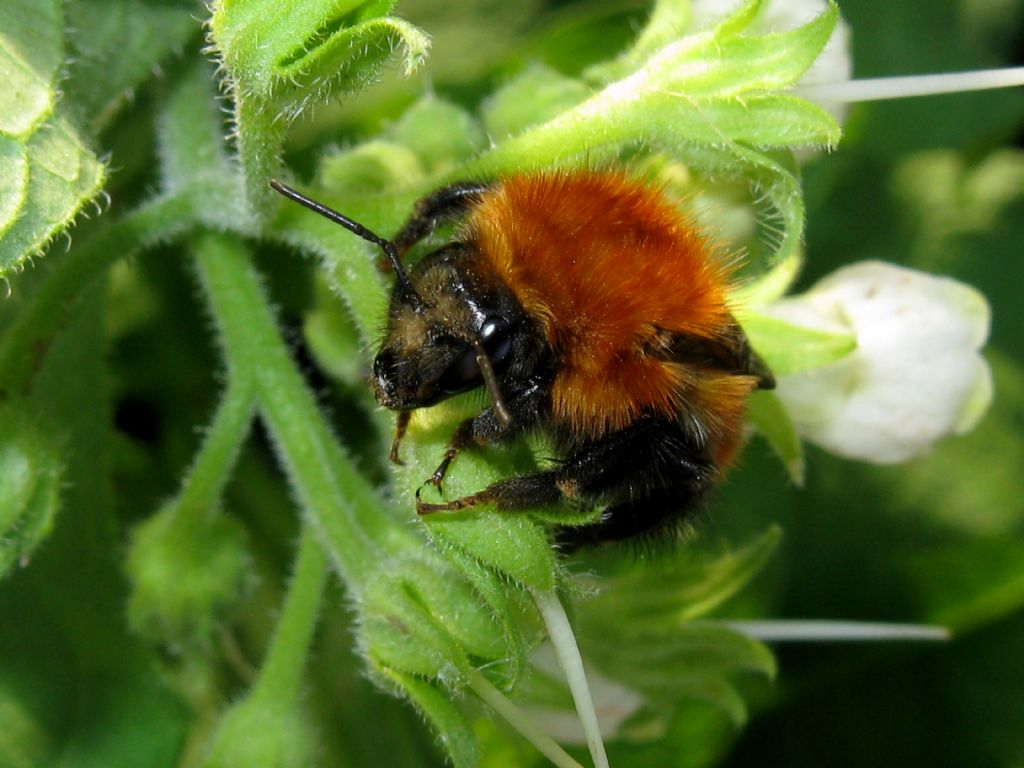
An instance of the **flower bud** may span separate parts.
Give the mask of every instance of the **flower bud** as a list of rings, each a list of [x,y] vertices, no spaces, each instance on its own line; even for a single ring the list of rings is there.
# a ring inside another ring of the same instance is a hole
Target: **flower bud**
[[[396,557],[381,570],[388,577],[373,580],[362,597],[361,610],[360,641],[365,653],[378,663],[389,668],[447,682],[455,681],[468,669],[466,660],[470,658],[500,666],[510,652],[490,610],[468,581],[434,557]]]
[[[238,766],[273,766],[277,768],[310,768],[318,764],[317,757],[318,750],[316,736],[308,718],[294,702],[273,701],[261,696],[249,696],[233,706],[225,713],[214,735],[210,750],[202,764],[203,768],[232,768]]]
[[[841,456],[882,464],[902,462],[926,453],[938,439],[970,430],[985,411],[992,397],[990,369],[979,353],[988,336],[990,313],[986,300],[978,291],[954,280],[872,260],[847,266],[828,276],[803,295],[792,297],[765,308],[766,312],[794,324],[825,331],[854,334],[858,348],[837,362],[779,380],[777,392],[802,436]]]
[[[799,85],[839,83],[851,79],[853,69],[849,26],[840,18],[822,53],[800,79]],[[794,29],[805,24],[828,9],[829,3],[825,0],[769,0],[752,27],[753,31],[764,34],[781,32]],[[708,27],[735,10],[741,2],[724,3],[719,0],[694,0],[691,7],[693,27],[698,28]],[[849,107],[847,103],[821,100],[818,105],[825,109],[842,125]]]
[[[183,514],[177,503],[172,501],[135,529],[127,559],[127,570],[132,586],[128,609],[129,623],[136,632],[155,642],[175,647],[209,642],[215,630],[248,591],[250,570],[244,530],[237,521],[224,514]]]
[[[46,431],[38,426],[28,413],[24,404],[13,403],[0,408],[0,579],[18,564],[27,564],[32,552],[51,531],[59,503],[59,493],[62,470],[59,450]]]

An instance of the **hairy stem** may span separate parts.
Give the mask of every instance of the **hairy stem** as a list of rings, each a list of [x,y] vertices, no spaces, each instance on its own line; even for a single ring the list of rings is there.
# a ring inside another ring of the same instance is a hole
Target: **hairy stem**
[[[247,435],[256,404],[256,393],[254,383],[233,373],[232,380],[219,405],[213,421],[206,433],[200,453],[184,481],[179,497],[179,515],[203,515],[216,506],[230,474],[239,450]]]
[[[206,233],[195,243],[199,272],[232,372],[250,372],[255,379],[260,411],[295,494],[306,516],[322,537],[337,571],[351,590],[358,593],[382,556],[382,547],[393,550],[411,541],[411,534],[402,531],[382,509],[384,503],[365,478],[358,473],[337,442],[283,342],[259,279],[243,246],[232,236]]]
[[[302,675],[309,648],[317,622],[327,571],[326,556],[315,532],[308,523],[303,528],[299,544],[296,565],[273,637],[253,689],[254,696],[280,703],[297,701],[301,691]]]
[[[238,134],[238,152],[244,180],[245,193],[251,208],[261,218],[266,219],[277,203],[276,195],[267,186],[268,180],[278,175],[281,167],[281,148],[285,133],[285,120],[273,108],[257,97],[242,89],[237,93],[235,115]]]
[[[470,687],[476,695],[501,716],[555,765],[559,768],[583,768],[580,764],[567,753],[517,706],[480,673],[474,670],[470,677]]]

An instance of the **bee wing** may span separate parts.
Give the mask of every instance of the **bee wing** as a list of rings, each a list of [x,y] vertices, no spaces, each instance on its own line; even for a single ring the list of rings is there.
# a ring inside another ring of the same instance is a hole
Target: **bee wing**
[[[759,389],[774,389],[775,379],[767,364],[752,349],[746,336],[741,327],[733,321],[726,329],[713,337],[709,337],[675,331],[668,332],[669,340],[666,346],[668,359],[678,363],[710,367],[736,374],[754,376],[757,380]]]

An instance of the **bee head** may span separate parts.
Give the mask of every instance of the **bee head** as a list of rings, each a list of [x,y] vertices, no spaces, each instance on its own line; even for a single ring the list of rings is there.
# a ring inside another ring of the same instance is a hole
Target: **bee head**
[[[280,181],[270,180],[269,185],[279,193],[342,226],[362,238],[381,247],[396,275],[385,341],[374,362],[373,388],[377,401],[386,408],[405,411],[432,405],[450,396],[485,384],[496,416],[505,426],[512,420],[502,397],[498,374],[508,363],[522,310],[505,288],[487,282],[478,267],[475,250],[467,244],[454,243],[429,255],[407,274],[394,244],[346,216],[307,197]]]
[[[488,280],[479,268],[479,258],[471,245],[455,242],[429,254],[412,269],[408,278],[412,294],[397,283],[392,297],[385,340],[374,362],[373,387],[378,402],[385,407],[397,410],[410,410],[435,404],[453,395],[485,385],[500,419],[504,409],[498,380],[512,359],[517,335],[522,325],[522,313],[503,287]]]

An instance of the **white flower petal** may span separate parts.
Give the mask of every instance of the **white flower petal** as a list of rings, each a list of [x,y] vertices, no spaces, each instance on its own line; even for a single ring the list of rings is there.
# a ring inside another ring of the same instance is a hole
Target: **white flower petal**
[[[879,262],[864,262],[843,268],[820,282],[803,296],[789,298],[768,308],[768,312],[793,323],[823,330],[842,330],[854,333],[859,347],[849,356],[832,365],[780,380],[778,393],[802,436],[839,455],[877,463],[898,463],[926,453],[939,438],[968,430],[983,414],[991,398],[990,370],[978,351],[987,339],[990,319],[987,302],[978,291],[957,281]]]

